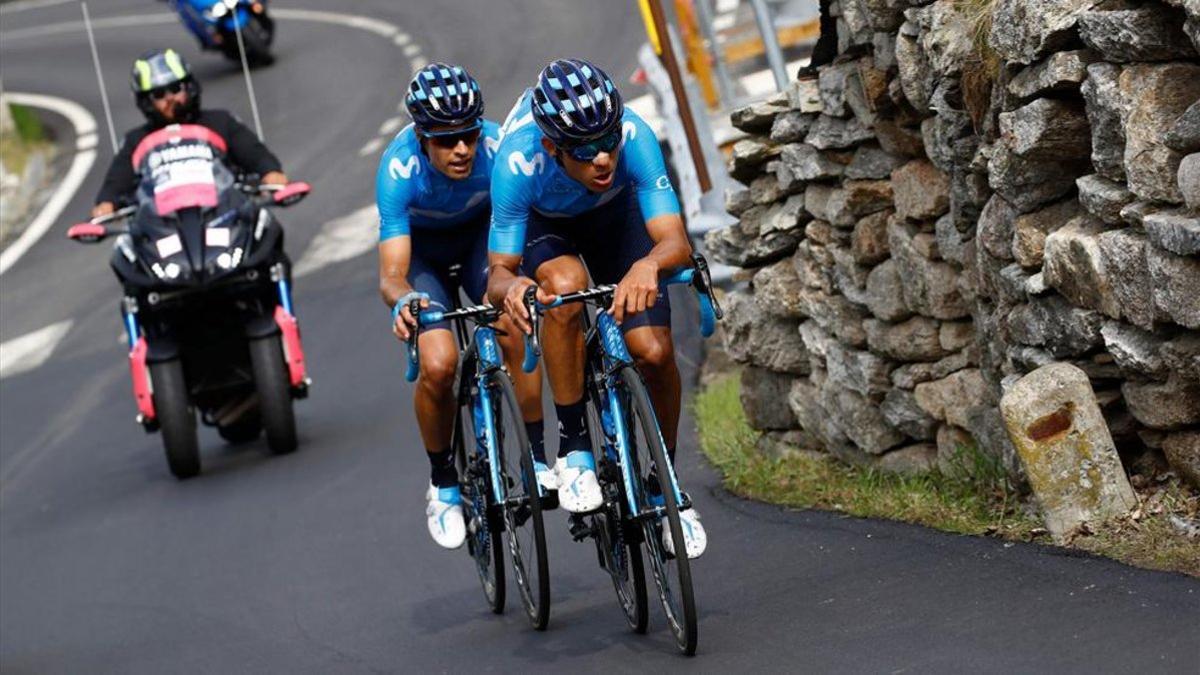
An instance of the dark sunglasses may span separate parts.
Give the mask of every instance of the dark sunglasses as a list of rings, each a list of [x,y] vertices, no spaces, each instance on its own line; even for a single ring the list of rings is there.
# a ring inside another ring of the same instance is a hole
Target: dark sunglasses
[[[183,82],[177,82],[158,88],[154,89],[149,92],[149,96],[154,100],[161,100],[165,98],[169,95],[173,95],[183,91],[184,87]]]
[[[447,149],[451,149],[457,146],[460,142],[465,143],[468,147],[474,145],[478,140],[482,131],[481,125],[474,128],[463,131],[429,132],[421,132],[421,135],[432,142],[436,146]]]
[[[620,145],[622,138],[622,132],[620,128],[587,143],[563,149],[576,161],[587,162],[593,161],[601,153],[611,153]]]

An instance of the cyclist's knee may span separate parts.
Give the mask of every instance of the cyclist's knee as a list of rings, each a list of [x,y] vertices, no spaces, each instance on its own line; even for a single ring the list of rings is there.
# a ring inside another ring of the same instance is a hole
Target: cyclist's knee
[[[587,285],[587,276],[582,264],[578,259],[564,256],[543,264],[537,271],[537,280],[543,289],[551,293],[558,294],[568,293],[584,289]]]
[[[631,354],[640,368],[649,371],[664,371],[675,367],[675,358],[672,341],[669,333],[664,331],[643,330],[634,330],[627,336],[627,340]]]
[[[452,388],[457,366],[456,359],[451,355],[442,354],[425,356],[427,355],[421,354],[420,379],[426,386],[439,390]]]

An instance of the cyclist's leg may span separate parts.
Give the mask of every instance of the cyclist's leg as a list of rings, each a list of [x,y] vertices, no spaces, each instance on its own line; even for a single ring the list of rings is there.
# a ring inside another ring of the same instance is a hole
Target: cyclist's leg
[[[575,303],[548,311],[542,324],[541,344],[553,395],[559,430],[558,458],[555,463],[560,506],[571,512],[585,512],[600,507],[603,499],[596,477],[587,429],[583,387],[584,337],[581,322],[583,306]],[[562,232],[563,222],[534,216],[530,219],[523,265],[534,272],[534,278],[544,290],[560,295],[587,287],[587,274],[568,235]]]
[[[423,443],[431,463],[431,482],[438,487],[449,487],[458,483],[453,461],[449,451],[456,409],[456,403],[453,390],[458,357],[458,349],[448,325],[444,323],[423,329],[419,337],[420,370],[414,394],[414,407]],[[414,251],[410,267],[409,280],[415,290],[429,295],[431,307],[448,309],[452,306],[445,276],[427,263]]]
[[[621,326],[629,350],[646,382],[669,454],[674,455],[681,402],[681,381],[674,353],[669,298],[665,292],[652,307],[641,313],[627,317]],[[578,244],[597,284],[614,284],[619,283],[633,264],[648,255],[654,245],[646,228],[636,199],[627,195],[618,198],[596,213],[588,227],[578,230]]]
[[[505,364],[516,391],[527,434],[531,442],[535,461],[546,467],[542,402],[542,385],[540,364],[532,373],[525,373],[522,367],[524,352],[524,343],[522,335],[507,315],[503,315],[495,325]],[[462,265],[462,287],[473,302],[486,303],[488,217],[485,215],[475,232],[473,245],[468,258]],[[546,484],[547,489],[552,489],[554,485]]]

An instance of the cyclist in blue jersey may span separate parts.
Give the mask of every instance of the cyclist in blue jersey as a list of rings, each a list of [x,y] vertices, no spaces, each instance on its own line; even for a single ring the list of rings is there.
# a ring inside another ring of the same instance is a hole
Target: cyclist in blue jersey
[[[581,60],[556,60],[543,69],[535,86],[524,93],[503,126],[492,178],[493,213],[489,244],[489,297],[503,307],[525,333],[530,330],[522,295],[535,284],[540,302],[551,302],[556,295],[587,288],[589,271],[595,282],[617,284],[610,312],[623,329],[628,347],[647,381],[668,451],[674,457],[682,387],[674,356],[668,297],[659,297],[659,275],[690,263],[692,250],[658,142],[650,127],[633,111],[624,107],[620,94],[603,70]],[[603,503],[585,424],[583,380],[584,348],[580,304],[570,304],[547,312],[542,343],[560,429],[558,458],[555,463],[559,502],[567,510],[578,513],[596,509]],[[707,538],[694,508],[681,513],[689,558],[702,554]],[[663,542],[671,550],[670,536]]]
[[[484,105],[478,83],[460,66],[432,63],[415,73],[404,100],[413,123],[397,134],[381,158],[376,180],[377,202],[380,218],[380,293],[392,312],[392,331],[402,342],[411,339],[416,323],[409,310],[410,301],[418,298],[421,306],[449,310],[460,286],[474,303],[485,301],[487,264],[486,245],[491,206],[489,191],[493,158],[499,137],[498,124],[483,118]],[[431,483],[426,495],[428,528],[435,542],[446,548],[459,548],[466,537],[454,458],[449,449],[457,404],[452,393],[459,352],[447,322],[426,327],[419,336],[420,372],[414,397],[417,421],[431,467]],[[505,356],[516,355],[509,369],[522,397],[521,404],[531,439],[542,439],[540,373],[524,374],[519,365],[523,347],[519,333],[503,318],[499,329],[508,335],[500,338]],[[539,445],[535,445],[539,482],[552,490],[556,485]],[[451,280],[450,269],[459,266],[457,285]]]

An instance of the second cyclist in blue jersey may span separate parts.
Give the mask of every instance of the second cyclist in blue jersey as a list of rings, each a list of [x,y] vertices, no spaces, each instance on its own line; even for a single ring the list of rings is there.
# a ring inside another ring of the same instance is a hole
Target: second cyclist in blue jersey
[[[660,297],[659,276],[689,263],[692,251],[654,131],[634,112],[626,107],[610,78],[593,64],[577,60],[557,60],[543,70],[536,85],[524,93],[504,124],[492,178],[493,215],[489,243],[489,297],[504,308],[524,331],[530,330],[522,297],[529,286],[537,285],[540,302],[551,302],[556,295],[586,288],[589,271],[596,283],[617,285],[610,312],[622,327],[630,351],[647,382],[669,454],[674,457],[680,408],[680,376],[675,362],[667,297]],[[603,503],[585,423],[583,380],[584,351],[580,304],[570,304],[547,312],[542,343],[560,429],[559,452],[555,466],[559,503],[570,512],[587,512]],[[689,558],[702,554],[707,539],[694,508],[681,513]]]
[[[425,308],[451,309],[460,287],[474,303],[485,301],[488,227],[491,212],[490,177],[499,137],[498,125],[483,118],[484,104],[478,84],[462,67],[435,63],[418,70],[410,84],[404,101],[413,123],[399,133],[384,152],[377,172],[376,187],[380,224],[380,291],[385,303],[392,308],[392,330],[403,342],[412,339],[415,321],[407,307],[414,298]],[[459,352],[448,323],[426,326],[419,336],[420,372],[414,397],[417,421],[431,467],[426,509],[429,532],[439,545],[455,549],[463,543],[465,534],[455,461],[450,445],[457,404],[453,393]],[[509,367],[522,397],[521,406],[532,438],[541,440],[540,373],[526,376],[516,364]],[[518,332],[501,327],[504,356],[521,355],[522,346]],[[543,460],[539,467],[539,480],[550,487],[552,475]]]

